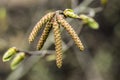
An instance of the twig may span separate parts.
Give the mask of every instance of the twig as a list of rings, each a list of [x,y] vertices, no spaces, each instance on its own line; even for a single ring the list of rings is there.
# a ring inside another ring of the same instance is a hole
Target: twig
[[[24,52],[28,55],[33,56],[31,55],[36,55],[40,56],[41,54],[43,56],[53,54],[56,52],[53,50],[41,50],[39,51],[22,51]]]
[[[76,14],[79,14],[85,11],[93,0],[84,0],[79,6],[74,9],[73,9]]]
[[[100,7],[96,8],[89,8],[85,11],[88,13],[88,16],[93,17],[95,16],[95,14],[102,11],[102,8]]]
[[[79,0],[71,0],[71,7],[73,8],[77,7],[78,1]]]

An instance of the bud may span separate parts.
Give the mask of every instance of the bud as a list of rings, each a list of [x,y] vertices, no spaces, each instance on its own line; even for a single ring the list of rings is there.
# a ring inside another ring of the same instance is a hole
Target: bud
[[[20,62],[22,62],[25,57],[25,53],[23,52],[19,52],[21,53],[18,53],[12,61],[11,64],[11,69],[16,69]]]
[[[91,28],[94,29],[98,29],[99,27],[99,25],[94,19],[83,14],[78,17],[81,19],[83,19],[81,20]]]
[[[88,24],[90,28],[94,29],[98,29],[99,27],[99,25],[94,19],[90,18]]]
[[[63,13],[65,16],[73,18],[78,18],[79,16],[77,14],[76,15],[72,9],[65,9]]]
[[[11,47],[13,48],[9,48],[5,53],[3,56],[2,61],[3,59],[3,62],[9,61],[17,52],[17,51],[16,47]]]
[[[62,54],[63,56],[62,51],[62,41],[61,36],[60,27],[56,20],[56,18],[53,23],[53,29],[55,41],[55,45],[56,57],[56,63],[58,68],[61,68],[62,64]]]

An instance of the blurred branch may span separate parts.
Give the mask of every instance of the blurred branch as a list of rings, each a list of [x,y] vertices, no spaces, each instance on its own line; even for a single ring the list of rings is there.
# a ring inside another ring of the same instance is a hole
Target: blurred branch
[[[77,7],[78,1],[79,0],[71,0],[71,7],[73,8]]]
[[[84,0],[83,2],[74,9],[73,9],[76,14],[79,14],[85,11],[93,0]]]
[[[89,51],[87,49],[82,53],[84,54],[80,54],[76,48],[74,51],[76,54],[77,59],[79,63],[79,64],[82,68],[85,73],[87,80],[104,80],[100,72],[99,71],[99,70],[96,65],[94,61],[90,55]]]
[[[43,56],[43,57],[47,55],[54,54],[56,52],[52,50],[42,50],[40,51],[22,51],[24,52],[28,55],[32,56],[33,55]]]
[[[98,13],[102,11],[102,8],[100,7],[96,7],[98,8],[87,8],[86,12],[84,13],[88,13],[88,16],[93,17],[94,17],[96,13]]]

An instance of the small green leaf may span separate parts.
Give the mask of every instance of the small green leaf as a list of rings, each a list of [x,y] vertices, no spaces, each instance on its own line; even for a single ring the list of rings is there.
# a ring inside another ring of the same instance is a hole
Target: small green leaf
[[[98,29],[99,28],[99,24],[95,21],[90,21],[92,22],[88,22],[89,27],[93,29]]]
[[[78,18],[79,16],[77,14],[76,15],[72,9],[65,9],[63,13],[65,16],[72,18]]]
[[[83,23],[87,24],[90,28],[94,29],[98,29],[99,27],[99,25],[94,19],[83,14],[78,17],[83,21]]]
[[[3,62],[9,61],[17,52],[17,51],[16,47],[11,47],[13,48],[9,48],[8,51],[7,50],[3,56],[2,61],[3,59]]]
[[[20,63],[21,63],[25,57],[25,53],[24,52],[20,52],[20,54],[19,52],[13,60],[12,59],[11,66],[12,71],[13,70],[17,68],[19,64]]]

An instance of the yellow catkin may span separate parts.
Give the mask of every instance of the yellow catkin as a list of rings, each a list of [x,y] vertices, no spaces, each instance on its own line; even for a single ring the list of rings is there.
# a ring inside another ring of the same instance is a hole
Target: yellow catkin
[[[54,16],[54,12],[49,12],[51,13],[48,13],[40,19],[40,20],[35,26],[29,36],[29,40],[28,38],[30,44],[35,38],[38,32],[44,24],[45,24]]]
[[[52,27],[50,20],[49,23],[48,21],[43,32],[38,42],[37,46],[37,50],[40,50],[43,46],[47,38]]]
[[[63,18],[63,15],[57,15],[57,17],[58,23],[62,25],[72,37],[72,38],[77,46],[78,46],[81,51],[85,50],[84,49],[84,47],[81,41],[76,33],[69,23]]]
[[[62,65],[62,43],[60,31],[60,28],[56,20],[53,22],[53,28],[55,40],[55,44],[56,54],[56,63],[58,68],[60,68]]]

